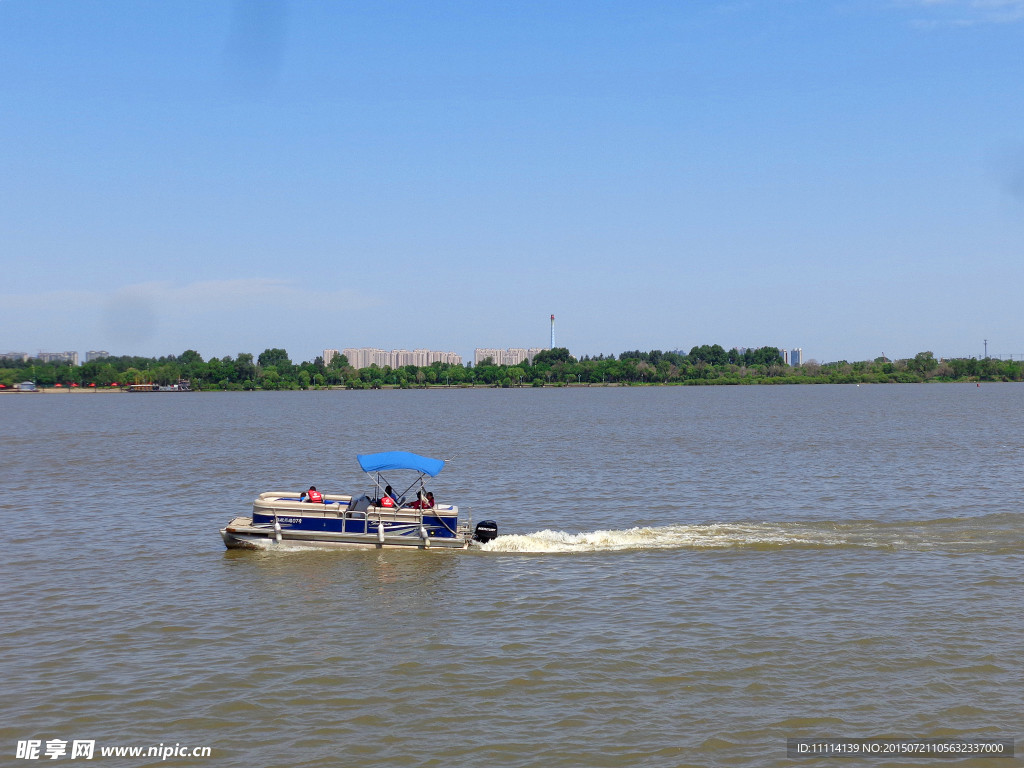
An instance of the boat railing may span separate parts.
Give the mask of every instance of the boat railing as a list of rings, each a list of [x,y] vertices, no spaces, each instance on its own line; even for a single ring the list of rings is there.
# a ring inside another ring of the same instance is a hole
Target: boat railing
[[[403,522],[407,521],[410,516],[422,524],[423,514],[422,510],[401,506],[389,508],[385,507],[372,507],[367,512],[367,520],[372,516],[378,521],[395,523],[400,522],[400,515]]]

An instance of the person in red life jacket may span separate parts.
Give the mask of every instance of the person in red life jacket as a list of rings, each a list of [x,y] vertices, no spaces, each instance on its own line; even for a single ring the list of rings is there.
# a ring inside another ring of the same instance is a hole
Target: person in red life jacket
[[[311,485],[308,491],[305,491],[300,497],[300,501],[315,503],[323,503],[323,497],[321,493],[317,491],[316,487]]]
[[[418,494],[418,499],[409,506],[414,509],[430,509],[434,507],[434,497],[432,492],[427,492],[425,493],[421,490]]]
[[[390,508],[398,506],[398,500],[391,486],[387,484],[384,496],[375,502],[375,506]]]

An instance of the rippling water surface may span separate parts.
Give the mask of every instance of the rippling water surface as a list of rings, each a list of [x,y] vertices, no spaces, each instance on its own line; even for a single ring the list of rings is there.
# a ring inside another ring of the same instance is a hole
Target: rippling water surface
[[[98,763],[233,766],[576,766],[787,765],[786,737],[1023,737],[1021,691],[1024,684],[1024,387],[1010,384],[365,392],[0,395],[0,505],[5,546],[0,568],[0,763],[14,763],[19,740],[88,739],[99,745],[210,746],[209,758],[95,758]],[[344,492],[368,490],[354,455],[402,448],[451,460],[432,489],[478,519],[495,518],[503,535],[481,552],[224,550],[217,531],[263,490],[308,487]],[[977,759],[956,764],[996,767],[1021,761]]]

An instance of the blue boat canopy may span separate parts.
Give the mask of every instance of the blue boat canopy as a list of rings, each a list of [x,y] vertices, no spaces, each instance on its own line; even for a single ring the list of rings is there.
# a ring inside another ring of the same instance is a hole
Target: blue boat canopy
[[[387,470],[404,469],[419,471],[433,477],[438,475],[443,469],[445,461],[422,456],[410,452],[398,451],[391,451],[373,454],[357,455],[357,459],[363,471],[370,473]]]

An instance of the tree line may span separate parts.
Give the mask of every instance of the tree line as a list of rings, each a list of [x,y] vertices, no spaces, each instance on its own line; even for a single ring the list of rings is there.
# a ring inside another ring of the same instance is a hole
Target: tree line
[[[696,346],[689,351],[633,350],[614,355],[574,358],[565,347],[546,350],[515,366],[496,365],[489,358],[474,366],[437,363],[425,366],[353,368],[344,355],[336,355],[326,366],[320,356],[311,362],[293,363],[285,349],[266,349],[256,357],[249,353],[206,360],[195,350],[157,358],[125,356],[100,358],[75,366],[64,363],[0,359],[0,383],[8,387],[29,379],[39,386],[119,387],[140,383],[171,385],[187,379],[194,390],[278,390],[341,387],[355,389],[448,386],[530,387],[580,385],[637,385],[660,384],[707,385],[825,383],[907,383],[931,381],[1024,381],[1024,361],[969,358],[937,360],[931,352],[921,352],[911,359],[820,363],[813,360],[793,367],[784,363],[779,348],[729,349],[716,344]]]

